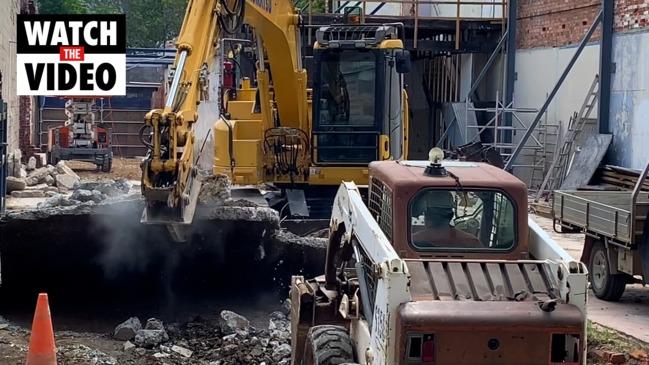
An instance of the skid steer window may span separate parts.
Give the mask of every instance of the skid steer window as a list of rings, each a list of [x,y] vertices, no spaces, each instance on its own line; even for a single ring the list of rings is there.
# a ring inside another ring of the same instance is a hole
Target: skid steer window
[[[412,200],[410,206],[410,242],[417,250],[446,250],[453,249],[469,251],[476,250],[509,250],[514,247],[516,227],[514,206],[510,199],[500,191],[476,190],[452,190],[426,189],[419,192]]]

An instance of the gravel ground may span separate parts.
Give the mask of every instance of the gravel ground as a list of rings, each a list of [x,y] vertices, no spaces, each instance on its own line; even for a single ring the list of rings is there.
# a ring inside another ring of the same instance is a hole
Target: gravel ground
[[[270,364],[288,365],[290,354],[290,324],[284,312],[274,312],[268,315],[267,328],[259,329],[248,325],[232,327],[224,323],[223,316],[207,317],[196,317],[183,324],[165,324],[164,329],[168,335],[168,340],[153,346],[136,346],[137,339],[129,341],[116,340],[111,333],[90,333],[63,331],[56,332],[57,358],[59,364],[66,365],[103,365],[122,364],[126,365],[145,364],[174,364],[237,365]],[[0,326],[0,364],[23,364],[29,342],[29,330],[3,322]]]

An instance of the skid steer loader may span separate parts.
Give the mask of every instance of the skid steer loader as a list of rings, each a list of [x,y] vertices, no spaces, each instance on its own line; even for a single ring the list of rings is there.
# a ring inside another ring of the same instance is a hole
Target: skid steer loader
[[[364,202],[355,183],[342,183],[336,196],[331,220],[324,275],[308,280],[301,276],[293,276],[291,284],[293,364],[323,365],[347,363],[368,364],[585,364],[587,271],[583,264],[573,259],[527,215],[527,189],[523,182],[503,170],[481,162],[443,161],[442,150],[432,149],[430,161],[383,161],[370,164],[369,199]]]

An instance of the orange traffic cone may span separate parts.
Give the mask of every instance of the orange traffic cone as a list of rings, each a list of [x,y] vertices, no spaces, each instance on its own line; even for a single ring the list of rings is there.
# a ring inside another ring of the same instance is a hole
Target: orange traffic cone
[[[26,361],[26,365],[56,365],[56,351],[50,311],[48,301],[48,297],[46,293],[40,293],[38,298],[32,326],[32,330],[30,338],[29,348]]]

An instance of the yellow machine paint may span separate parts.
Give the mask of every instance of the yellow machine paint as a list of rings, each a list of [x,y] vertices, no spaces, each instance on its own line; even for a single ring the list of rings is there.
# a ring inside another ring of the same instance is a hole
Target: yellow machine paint
[[[307,74],[301,63],[299,18],[291,0],[190,0],[177,43],[177,53],[172,81],[164,108],[150,111],[145,118],[145,129],[140,131],[140,137],[150,150],[142,165],[142,189],[147,205],[142,221],[146,223],[191,223],[200,187],[196,166],[197,160],[193,125],[198,119],[198,104],[207,97],[209,63],[214,60],[215,47],[226,34],[235,31],[242,22],[252,27],[258,60],[255,80],[241,79],[235,95],[224,94],[222,116],[213,126],[214,150],[213,173],[229,175],[235,185],[270,183],[279,186],[338,186],[341,180],[353,181],[360,185],[367,184],[367,161],[354,161],[357,147],[360,154],[377,155],[373,159],[406,158],[408,116],[406,96],[399,79],[395,80],[400,89],[398,95],[389,90],[387,99],[372,101],[373,105],[392,105],[397,98],[399,102],[386,118],[388,125],[398,114],[400,132],[391,138],[390,133],[377,131],[346,131],[337,119],[342,114],[352,121],[351,114],[364,116],[349,99],[357,94],[347,92],[347,102],[341,112],[341,105],[325,103],[329,96],[320,98],[315,106],[311,96],[323,93],[323,88],[315,82],[313,90],[307,90]],[[378,63],[384,58],[394,60],[403,45],[394,32],[383,29],[381,35],[388,35],[379,42],[356,47],[359,51],[372,52]],[[314,43],[315,55],[332,55],[342,66],[349,51],[333,52],[333,48],[349,46],[330,37]],[[336,84],[338,79],[354,83],[353,73],[366,73],[359,65],[346,76],[337,65],[339,74],[331,77],[330,83]],[[371,90],[383,90],[387,84],[376,81]],[[344,154],[336,151],[336,141],[343,141]],[[372,152],[367,150],[367,140],[377,140]],[[337,123],[328,127],[322,122],[326,116]],[[394,79],[394,72],[390,71],[390,86]],[[311,112],[321,110],[315,119]],[[396,151],[395,139],[400,147]]]
[[[227,119],[222,118],[214,125],[215,147],[213,173],[229,175],[235,184],[250,185],[265,183],[303,183],[311,185],[329,185],[336,186],[342,181],[353,181],[360,185],[368,184],[367,166],[348,166],[343,161],[336,166],[322,166],[317,163],[317,155],[310,147],[317,147],[317,142],[313,137],[312,115],[310,107],[312,100],[305,98],[307,94],[305,73],[296,57],[295,43],[288,43],[289,52],[276,46],[275,42],[287,39],[295,33],[294,25],[283,23],[288,27],[282,32],[286,38],[267,37],[263,32],[255,34],[261,37],[265,56],[269,61],[271,69],[275,69],[273,64],[281,63],[283,72],[277,76],[274,72],[272,86],[267,81],[267,70],[257,71],[259,89],[250,87],[250,80],[244,80],[236,93],[236,100],[227,100]],[[308,146],[295,145],[296,148],[304,148],[298,168],[301,173],[290,176],[278,173],[272,168],[273,156],[264,151],[264,132],[273,127],[275,118],[279,119],[282,127],[297,128],[305,132],[308,137]],[[407,97],[404,89],[402,95],[403,142],[401,158],[406,158],[408,116]],[[378,159],[386,160],[394,157],[389,149],[390,137],[382,133],[379,137],[378,149]],[[388,39],[370,47],[384,50],[404,48],[401,39]],[[257,28],[260,19],[266,20],[270,17],[267,12],[265,17],[246,17],[246,22]],[[261,113],[254,113],[257,91],[259,91]],[[317,51],[327,50],[327,46],[316,42],[313,47]],[[274,100],[265,97],[273,94]]]

